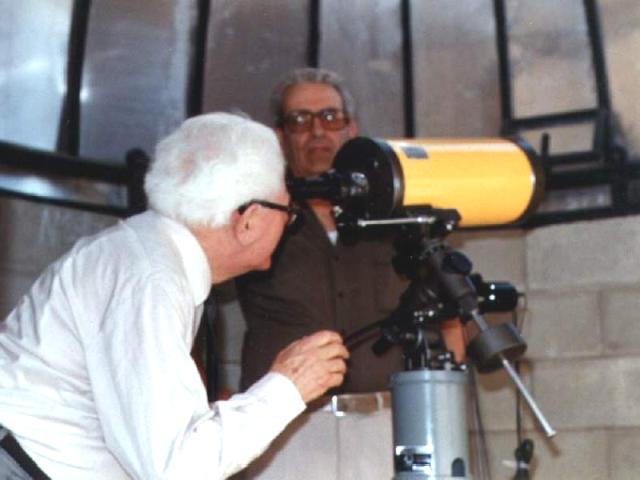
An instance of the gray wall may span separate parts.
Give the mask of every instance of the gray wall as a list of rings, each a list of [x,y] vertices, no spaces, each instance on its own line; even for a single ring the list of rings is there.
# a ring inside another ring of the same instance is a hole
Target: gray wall
[[[455,232],[448,243],[466,253],[487,280],[509,280],[527,294],[526,307],[520,312],[524,317],[524,335],[529,347],[522,376],[558,434],[552,443],[543,439],[529,414],[525,415],[526,434],[536,441],[535,478],[573,480],[635,479],[639,468],[637,448],[640,443],[640,415],[637,404],[640,369],[640,317],[640,216],[554,226],[529,231]],[[390,478],[371,476],[371,472],[391,472],[390,414],[387,407],[375,413],[337,418],[325,411],[303,418],[278,441],[275,460],[267,456],[253,468],[260,479],[293,480],[303,467],[308,473],[310,461],[318,479]],[[9,236],[0,258],[0,311],[6,314],[46,264],[68,249],[76,238],[113,224],[113,218],[42,206],[18,200],[0,202],[0,228]],[[515,397],[513,388],[503,372],[480,376],[481,403],[494,479],[510,479],[511,471],[502,462],[511,460],[515,442]],[[236,316],[229,325],[224,340],[228,361],[236,362],[243,328]],[[236,380],[233,362],[228,378]],[[234,312],[234,304],[229,304],[227,312]]]
[[[638,369],[637,301],[640,285],[637,216],[596,222],[557,226],[531,231],[480,232],[461,234],[452,239],[467,252],[485,278],[511,281],[527,292],[529,309],[524,333],[529,343],[527,382],[559,434],[555,444],[544,443],[537,433],[537,478],[588,479],[636,479],[640,424],[636,405]],[[193,23],[194,2],[155,2],[151,13],[148,2],[137,0],[125,2],[94,1],[93,18],[87,49],[93,55],[86,68],[81,147],[88,155],[119,159],[127,149],[138,145],[150,151],[154,142],[184,117],[185,43]],[[494,135],[499,127],[496,65],[490,0],[469,0],[455,2],[413,1],[417,128],[419,135]],[[267,122],[266,96],[274,78],[292,66],[303,65],[306,2],[212,0],[205,96],[206,110],[239,108]],[[0,119],[0,138],[49,149],[54,143],[60,95],[49,95],[64,70],[64,33],[71,1],[0,0],[7,21],[0,23],[0,36],[5,46],[20,40],[20,48],[13,48],[0,82],[0,103],[6,108]],[[403,134],[398,1],[387,0],[342,2],[322,1],[323,39],[320,50],[321,64],[341,71],[355,89],[366,133],[383,136]],[[575,54],[585,33],[571,15],[577,2],[541,2],[538,10],[524,0],[507,1],[511,28],[520,35],[512,53],[517,65],[517,100],[522,109],[590,98],[593,87],[587,80],[577,81],[586,69]],[[74,240],[113,223],[116,219],[15,200],[1,199],[0,312],[4,317],[46,265],[70,247]],[[640,151],[640,103],[638,99],[640,32],[640,3],[634,0],[606,0],[601,3],[613,101],[629,145]],[[513,428],[513,390],[501,373],[483,378],[483,404],[495,479],[510,477],[501,460],[511,460],[515,439]],[[388,427],[384,412],[371,424],[354,417],[343,423],[344,447],[372,443],[373,461],[387,462]],[[222,338],[227,387],[237,386],[239,349],[244,327],[235,302],[226,303]],[[332,446],[334,431],[312,430],[301,444]],[[313,460],[315,466],[353,461],[329,448],[326,463]],[[359,478],[361,464],[345,463],[345,478]],[[25,12],[41,12],[35,27],[23,28],[32,18]],[[44,51],[49,67],[37,62]],[[547,92],[545,78],[555,79]]]
[[[524,412],[525,437],[535,440],[535,453],[532,469],[532,479],[593,480],[635,480],[640,470],[640,413],[637,400],[640,395],[640,252],[640,216],[553,226],[529,232],[455,233],[449,243],[465,251],[486,279],[511,279],[527,296],[520,315],[524,316],[524,335],[529,346],[521,369],[523,379],[557,434],[551,442],[541,433],[528,410]],[[262,480],[295,480],[303,468],[309,480],[332,478],[338,480],[387,479],[392,477],[391,408],[378,398],[368,403],[379,406],[368,413],[352,413],[338,418],[325,408],[304,416],[280,438],[273,448],[250,468],[250,478]],[[492,480],[513,479],[513,452],[517,444],[515,429],[515,391],[504,371],[478,376],[481,412],[485,427]],[[472,440],[477,440],[477,430],[470,428]],[[305,467],[310,461],[314,468]]]

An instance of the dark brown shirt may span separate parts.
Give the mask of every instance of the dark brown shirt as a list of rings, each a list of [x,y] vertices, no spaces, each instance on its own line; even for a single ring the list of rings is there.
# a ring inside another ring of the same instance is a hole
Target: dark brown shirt
[[[394,252],[390,237],[372,231],[359,236],[358,240],[347,242],[341,238],[335,246],[331,244],[325,231],[311,210],[306,209],[303,213],[300,223],[285,235],[274,255],[272,268],[267,272],[255,272],[241,277],[237,282],[238,295],[247,324],[242,357],[242,389],[246,388],[266,373],[277,353],[291,342],[321,329],[332,329],[346,336],[360,328],[385,317],[394,309],[407,284],[394,272],[391,262]],[[371,346],[380,336],[377,328],[370,337],[351,351],[348,372],[341,392],[363,392],[387,389],[389,375],[403,369],[401,350],[397,345],[379,358],[371,350]]]

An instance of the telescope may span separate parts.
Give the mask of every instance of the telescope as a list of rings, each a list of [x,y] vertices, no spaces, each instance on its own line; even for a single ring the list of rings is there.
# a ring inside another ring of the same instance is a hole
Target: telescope
[[[375,327],[380,329],[381,337],[374,345],[374,352],[383,351],[395,344],[403,347],[405,370],[391,375],[395,480],[467,479],[469,462],[466,414],[467,365],[455,359],[442,340],[434,337],[441,322],[453,318],[474,322],[480,332],[467,344],[467,355],[481,373],[503,367],[549,437],[555,434],[510,362],[524,353],[526,344],[513,324],[489,325],[482,315],[488,311],[515,310],[518,296],[514,288],[505,283],[486,283],[472,271],[472,263],[461,253],[451,249],[442,241],[454,228],[492,226],[522,222],[537,206],[543,194],[544,180],[541,164],[534,150],[521,140],[496,138],[462,139],[385,139],[358,137],[345,143],[337,153],[331,170],[316,178],[288,178],[287,184],[291,197],[299,201],[314,198],[326,199],[333,204],[338,228],[359,228],[395,225],[399,232],[395,245],[394,269],[412,280],[390,316],[345,337],[345,344]]]
[[[293,199],[323,198],[338,206],[341,213],[354,220],[382,220],[419,212],[425,208],[456,210],[460,216],[459,227],[500,225],[522,221],[534,210],[542,197],[544,176],[535,151],[524,141],[496,138],[462,139],[378,139],[359,137],[347,142],[337,153],[332,170],[318,177],[310,179],[292,178],[288,179],[288,189]]]

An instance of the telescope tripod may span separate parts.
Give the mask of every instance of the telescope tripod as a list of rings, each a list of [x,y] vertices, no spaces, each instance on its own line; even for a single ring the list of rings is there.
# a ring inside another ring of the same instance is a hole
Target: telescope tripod
[[[395,480],[469,479],[468,434],[466,415],[466,389],[468,372],[465,363],[456,359],[443,340],[440,327],[444,320],[458,318],[465,324],[472,320],[480,331],[467,346],[467,354],[480,372],[487,372],[503,367],[549,437],[555,433],[527,390],[511,362],[525,352],[526,345],[513,324],[509,323],[489,327],[482,314],[491,311],[513,311],[517,304],[518,293],[508,284],[485,284],[480,276],[471,274],[472,264],[462,253],[450,249],[443,239],[456,228],[459,216],[455,210],[429,210],[428,214],[404,219],[373,221],[358,221],[360,226],[395,223],[400,224],[402,230],[395,244],[397,253],[393,261],[395,270],[411,280],[396,309],[385,319],[376,323],[382,334],[373,347],[374,352],[381,354],[393,345],[400,345],[403,349],[406,369],[391,376]],[[520,455],[519,462],[527,456]]]

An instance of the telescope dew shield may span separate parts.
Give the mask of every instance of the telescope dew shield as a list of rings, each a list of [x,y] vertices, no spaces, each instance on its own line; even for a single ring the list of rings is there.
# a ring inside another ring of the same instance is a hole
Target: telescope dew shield
[[[403,208],[422,207],[457,210],[461,217],[460,226],[500,225],[521,220],[536,207],[542,197],[543,183],[542,169],[534,150],[522,141],[497,138],[459,139],[411,139],[389,140],[359,137],[349,141],[338,151],[334,163],[334,170],[341,175],[363,174],[367,178],[368,191],[362,198],[346,199],[345,210],[360,218],[379,219],[389,217]]]

